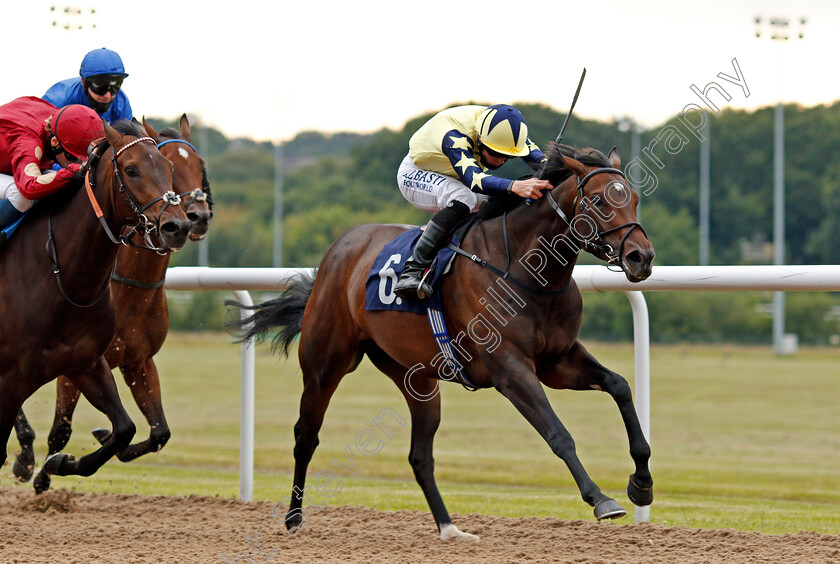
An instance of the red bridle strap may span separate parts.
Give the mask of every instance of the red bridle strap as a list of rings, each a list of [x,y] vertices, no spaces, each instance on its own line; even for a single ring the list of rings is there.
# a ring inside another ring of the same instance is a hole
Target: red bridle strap
[[[104,214],[103,213],[96,199],[91,186],[89,178],[90,174],[90,170],[89,169],[85,175],[85,188],[90,201],[94,211],[97,218],[102,218]]]
[[[90,181],[90,176],[91,172],[89,169],[85,175],[85,187],[88,197],[96,216],[99,220],[110,240],[115,244],[120,244],[120,241],[114,236],[107,223],[104,219],[104,215],[99,204],[95,197]]]

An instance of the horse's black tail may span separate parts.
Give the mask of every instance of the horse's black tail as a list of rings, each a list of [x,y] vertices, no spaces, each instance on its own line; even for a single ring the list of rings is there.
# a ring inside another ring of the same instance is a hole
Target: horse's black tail
[[[282,328],[272,338],[272,353],[281,350],[286,357],[296,336],[300,333],[303,314],[315,282],[316,268],[311,271],[295,276],[280,297],[252,306],[248,306],[233,300],[228,300],[224,302],[228,309],[228,319],[225,323],[225,328],[241,342],[253,338],[258,342],[263,342],[275,328]],[[242,318],[239,311],[243,309],[255,311],[252,315]]]

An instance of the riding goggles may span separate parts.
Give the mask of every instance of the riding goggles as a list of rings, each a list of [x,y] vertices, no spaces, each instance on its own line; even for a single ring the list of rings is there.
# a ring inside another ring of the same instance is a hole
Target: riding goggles
[[[513,158],[509,155],[502,154],[495,151],[491,149],[485,144],[480,144],[485,150],[490,157],[498,159],[510,159]]]
[[[114,95],[120,91],[123,80],[123,77],[109,77],[102,76],[98,77],[90,77],[86,79],[88,89],[94,94],[102,96],[109,92]]]

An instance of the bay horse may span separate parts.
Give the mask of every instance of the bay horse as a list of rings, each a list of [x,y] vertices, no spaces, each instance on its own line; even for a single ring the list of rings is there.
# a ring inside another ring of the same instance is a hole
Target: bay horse
[[[158,371],[153,358],[161,348],[169,330],[169,315],[164,287],[165,275],[171,259],[171,253],[160,253],[139,247],[122,246],[118,252],[116,266],[110,283],[117,319],[115,336],[104,356],[111,368],[119,367],[137,405],[150,425],[149,439],[131,445],[116,454],[120,461],[127,462],[145,454],[162,450],[171,435],[163,409]],[[181,206],[190,222],[189,240],[200,241],[206,237],[213,215],[213,202],[205,164],[190,141],[190,124],[184,113],[179,120],[179,129],[165,128],[159,134],[144,118],[142,123],[147,135],[155,141],[161,153],[174,164],[173,190],[181,199]],[[57,380],[57,393],[55,415],[48,439],[48,455],[59,452],[69,441],[72,431],[72,418],[81,393],[68,377],[60,376]],[[24,482],[31,479],[34,466],[34,432],[21,411],[16,419],[15,428],[21,448],[13,466],[13,472],[18,480]],[[40,471],[34,483],[36,492],[41,493],[50,487],[50,475]],[[96,429],[93,434],[102,444],[110,433],[108,429]],[[133,242],[139,246],[143,239],[137,233]]]
[[[457,259],[442,282],[442,300],[445,323],[458,346],[461,364],[473,388],[497,388],[520,412],[569,468],[584,501],[593,507],[597,520],[625,516],[625,510],[594,483],[577,457],[573,439],[554,412],[542,388],[600,390],[613,396],[623,419],[635,468],[626,489],[631,502],[648,506],[653,500],[652,480],[648,465],[651,450],[640,426],[627,380],[600,364],[577,339],[582,320],[582,300],[571,274],[581,248],[621,269],[629,281],[637,282],[650,277],[655,250],[635,217],[639,197],[620,172],[620,158],[614,147],[608,157],[596,150],[553,145],[541,176],[554,187],[529,206],[519,198],[482,208],[477,221],[463,239],[461,248],[472,260]],[[404,312],[365,310],[365,284],[378,253],[409,226],[368,224],[352,228],[327,250],[314,277],[300,278],[279,298],[248,308],[255,311],[245,320],[228,322],[241,338],[264,339],[278,327],[284,328],[274,336],[274,348],[287,352],[299,332],[299,358],[304,383],[298,420],[294,428],[294,482],[290,505],[285,520],[288,530],[297,530],[305,521],[303,502],[306,474],[329,401],[343,377],[358,366],[364,355],[396,383],[407,401],[411,416],[410,464],[428,503],[442,539],[474,540],[478,537],[461,531],[453,524],[434,479],[433,439],[440,422],[439,379],[452,379],[452,361],[440,363],[440,353],[425,316]],[[383,280],[397,281],[395,273],[379,272]]]
[[[0,438],[5,446],[23,402],[44,384],[63,374],[111,422],[112,430],[100,448],[78,459],[69,454],[55,453],[46,460],[43,470],[52,475],[91,475],[131,441],[136,429],[121,403],[113,376],[103,356],[115,333],[116,319],[109,283],[119,248],[139,232],[146,244],[160,252],[180,249],[185,243],[191,226],[172,189],[173,179],[172,164],[139,127],[129,122],[118,122],[112,127],[104,123],[105,140],[98,144],[89,159],[84,188],[69,186],[37,204],[0,254],[0,282],[4,290],[0,296]],[[131,228],[131,233],[121,235],[123,228]],[[3,448],[0,466],[7,458]]]

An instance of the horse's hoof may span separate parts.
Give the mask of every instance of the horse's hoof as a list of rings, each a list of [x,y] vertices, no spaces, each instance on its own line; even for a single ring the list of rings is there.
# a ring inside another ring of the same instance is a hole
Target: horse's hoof
[[[56,453],[47,458],[43,466],[43,470],[46,474],[53,475],[63,475],[61,472],[61,466],[66,462],[71,462],[75,461],[75,457],[72,454]]]
[[[302,509],[292,509],[285,515],[285,523],[288,533],[293,535],[299,532],[303,525],[304,521]]]
[[[608,498],[595,505],[594,510],[594,515],[598,521],[605,519],[615,519],[623,517],[626,515],[626,511],[613,499]]]
[[[34,459],[31,463],[23,462],[17,458],[13,464],[12,471],[16,481],[23,483],[24,482],[28,482],[32,478],[34,469]]]
[[[634,482],[632,474],[628,483],[627,490],[628,498],[637,506],[647,506],[651,504],[653,500],[653,493],[652,486],[645,488],[639,486]]]
[[[111,433],[111,429],[101,428],[97,428],[92,431],[92,434],[97,441],[102,445],[110,438]]]
[[[479,542],[479,536],[460,531],[455,525],[450,523],[450,524],[443,526],[440,530],[440,538],[444,541],[467,542]]]
[[[33,482],[34,489],[36,494],[40,494],[50,489],[51,480],[50,476],[42,470],[35,478]]]

